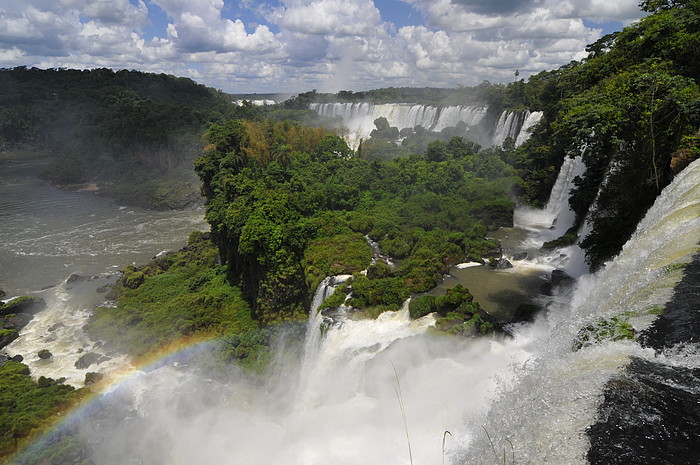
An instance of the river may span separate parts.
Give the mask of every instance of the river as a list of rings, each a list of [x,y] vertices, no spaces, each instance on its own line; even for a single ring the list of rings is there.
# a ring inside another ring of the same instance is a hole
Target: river
[[[72,192],[57,189],[37,177],[46,163],[33,160],[28,162],[6,161],[0,166],[0,286],[6,293],[6,299],[22,295],[44,297],[49,307],[37,315],[20,333],[21,337],[3,350],[11,355],[20,354],[35,376],[66,377],[70,383],[81,387],[86,370],[77,370],[74,365],[83,352],[96,344],[84,335],[82,329],[92,307],[104,300],[104,294],[97,292],[98,288],[114,282],[125,264],[144,263],[160,251],[177,249],[185,245],[190,231],[207,229],[202,210],[157,212],[118,205],[112,200],[86,192]],[[46,361],[38,358],[37,351],[48,348],[54,356]],[[125,360],[117,354],[110,354],[112,366]],[[87,278],[67,282],[72,274]],[[93,366],[88,371],[101,371],[109,367]]]

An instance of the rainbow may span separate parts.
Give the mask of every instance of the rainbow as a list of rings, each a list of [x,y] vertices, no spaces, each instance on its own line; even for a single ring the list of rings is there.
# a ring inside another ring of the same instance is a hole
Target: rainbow
[[[126,382],[139,376],[166,366],[172,366],[190,359],[195,355],[211,350],[220,340],[219,336],[207,336],[197,335],[179,339],[158,349],[133,359],[130,363],[107,374],[104,379],[88,387],[84,388],[87,392],[75,404],[60,411],[56,414],[54,420],[34,430],[25,441],[9,459],[6,464],[16,465],[36,463],[35,456],[46,450],[49,445],[56,443],[75,432],[83,419],[98,413],[101,406],[101,400]]]

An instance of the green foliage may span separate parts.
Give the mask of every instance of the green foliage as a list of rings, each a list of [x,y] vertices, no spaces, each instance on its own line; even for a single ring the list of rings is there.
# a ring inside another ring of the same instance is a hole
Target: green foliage
[[[563,235],[558,238],[545,242],[542,246],[542,248],[547,249],[551,249],[563,247],[575,244],[578,239],[578,228],[575,224],[574,226],[568,229]]]
[[[431,295],[423,295],[412,299],[409,304],[409,313],[412,319],[416,319],[424,316],[435,311],[436,309],[435,300],[436,300],[435,296]]]
[[[345,303],[350,290],[347,283],[341,283],[336,289],[333,294],[324,300],[321,304],[319,310],[330,308],[335,308]]]
[[[635,329],[629,324],[625,315],[619,315],[608,318],[601,318],[581,329],[576,336],[573,346],[573,350],[575,351],[603,341],[615,341],[627,339],[632,340],[635,336]]]
[[[197,179],[191,169],[193,160],[200,154],[203,146],[201,135],[210,124],[237,118],[256,120],[265,116],[274,120],[299,119],[318,124],[318,117],[308,110],[292,112],[277,106],[234,105],[230,96],[198,84],[189,79],[134,71],[46,69],[20,67],[0,70],[0,145],[4,149],[32,149],[53,155],[52,162],[42,176],[58,185],[97,183],[100,194],[114,197],[125,203],[158,209],[181,208],[201,201]]]
[[[439,316],[436,320],[436,330],[456,335],[472,336],[480,334],[487,334],[492,333],[495,329],[495,325],[490,321],[486,321],[492,319],[490,316],[481,310],[478,303],[473,301],[473,297],[465,287],[458,285],[453,288],[447,289],[445,295],[435,297],[432,306],[433,311],[437,312]]]
[[[533,76],[525,86],[525,92],[534,94],[544,117],[529,140],[513,152],[515,165],[524,181],[523,195],[542,203],[564,157],[582,154],[587,169],[584,175],[576,179],[570,202],[579,226],[595,200],[596,204],[590,217],[591,233],[579,244],[585,249],[588,262],[595,268],[616,254],[631,235],[637,224],[659,193],[679,171],[698,155],[694,141],[700,124],[700,64],[700,3],[693,1],[643,1],[640,6],[651,14],[618,32],[607,35],[588,47],[589,56],[581,62],[573,62],[558,69]]]
[[[371,249],[362,235],[358,233],[351,233],[318,238],[311,242],[304,252],[303,262],[304,266],[304,272],[308,280],[308,289],[315,289],[326,276],[342,274],[352,274],[367,268],[371,262],[372,254]]]
[[[494,244],[484,239],[487,229],[511,225],[513,204],[508,196],[514,173],[504,164],[499,151],[479,152],[478,146],[458,137],[438,147],[443,155],[434,161],[418,156],[381,161],[357,158],[338,137],[292,123],[232,121],[211,127],[206,152],[195,164],[207,197],[207,217],[233,283],[239,284],[256,317],[266,322],[298,318],[307,307],[312,293],[325,276],[344,273],[355,273],[370,266],[371,251],[363,235],[367,235],[392,256],[407,259],[398,270],[377,266],[366,277],[356,278],[353,284],[354,306],[395,309],[413,292],[425,292],[436,285],[450,266],[469,257],[479,259],[494,248]],[[285,163],[279,163],[269,156],[277,147],[288,147]]]
[[[119,298],[117,308],[97,308],[88,325],[88,332],[95,338],[107,341],[123,352],[137,355],[171,342],[179,337],[208,335],[217,336],[239,333],[256,329],[258,325],[253,320],[248,306],[242,298],[240,290],[230,285],[226,278],[226,268],[217,264],[218,256],[217,249],[208,239],[206,234],[196,232],[191,234],[189,243],[182,251],[162,257],[149,264],[139,268],[127,266],[113,293]],[[137,287],[134,282],[141,282]]]
[[[269,362],[271,355],[269,347],[270,343],[270,331],[263,329],[252,329],[241,333],[228,335],[221,340],[218,346],[218,351],[224,361],[232,362],[236,362],[240,365],[254,372],[262,372]]]
[[[43,298],[31,296],[21,296],[4,304],[0,303],[0,316],[5,316],[18,313],[26,313],[33,314],[45,308],[46,304]]]
[[[86,393],[82,390],[76,390],[72,387],[42,376],[37,383],[31,379],[29,369],[26,365],[12,361],[7,361],[0,368],[0,461],[12,453],[16,448],[43,429],[51,426],[58,414],[76,402]]]

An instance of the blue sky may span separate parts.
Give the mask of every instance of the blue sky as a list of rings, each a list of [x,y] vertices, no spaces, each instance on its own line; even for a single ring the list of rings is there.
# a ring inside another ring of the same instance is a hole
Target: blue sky
[[[500,82],[510,81],[516,68],[522,78],[585,57],[585,45],[641,17],[636,0],[337,0],[82,0],[60,1],[32,0],[0,0],[0,67],[17,66],[132,69],[190,77],[199,82],[229,92],[301,92],[315,88],[320,91],[359,90],[390,86],[441,86],[474,85],[486,80]]]

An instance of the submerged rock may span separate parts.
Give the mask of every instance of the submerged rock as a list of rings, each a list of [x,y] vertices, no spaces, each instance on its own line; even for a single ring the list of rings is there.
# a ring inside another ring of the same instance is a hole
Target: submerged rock
[[[47,349],[41,349],[37,354],[39,358],[43,360],[51,358],[54,355]]]
[[[75,363],[75,367],[78,369],[85,369],[89,368],[92,364],[99,364],[105,361],[111,360],[110,358],[93,352],[88,352],[81,356]]]

